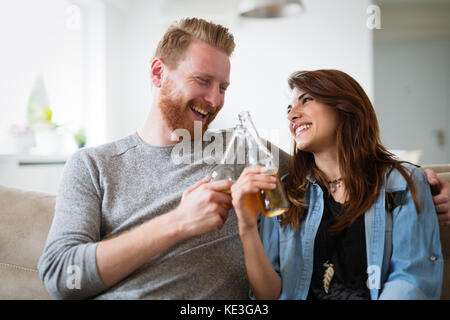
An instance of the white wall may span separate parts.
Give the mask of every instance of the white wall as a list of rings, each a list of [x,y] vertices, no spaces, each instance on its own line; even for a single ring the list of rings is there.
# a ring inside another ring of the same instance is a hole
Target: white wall
[[[386,5],[380,4],[382,13],[383,29],[375,31],[374,38],[374,68],[375,108],[378,115],[383,143],[390,149],[415,150],[422,150],[422,155],[418,163],[424,164],[443,163],[450,163],[450,1],[437,1],[433,4],[420,4]]]
[[[177,0],[157,1],[136,0],[124,10],[110,9],[114,12],[107,16],[107,107],[108,113],[107,136],[108,140],[116,139],[133,132],[142,125],[148,111],[151,95],[150,82],[148,78],[149,63],[157,43],[171,21],[184,16],[198,16],[223,24],[229,28],[235,36],[237,47],[232,57],[231,84],[227,93],[225,107],[211,126],[216,128],[231,127],[236,123],[238,112],[243,109],[250,110],[256,124],[262,135],[271,140],[287,151],[291,150],[291,140],[287,129],[286,112],[288,97],[287,77],[291,72],[302,69],[333,68],[343,70],[356,78],[371,97],[373,93],[372,84],[372,32],[366,27],[368,0],[348,0],[344,1],[326,0],[304,0],[306,11],[296,18],[264,20],[265,21],[238,19],[236,11],[237,2],[222,0],[213,1],[199,0],[189,2]]]
[[[375,68],[376,90],[376,110],[378,114],[382,138],[386,146],[392,149],[422,150],[421,163],[429,164],[434,163],[450,163],[450,150],[449,145],[450,129],[450,39],[407,40],[377,43],[375,53],[377,63]],[[440,130],[444,136],[444,144],[440,145],[438,134]]]
[[[104,88],[105,78],[105,46],[104,42],[105,32],[104,9],[102,0],[1,0],[0,5],[0,67],[1,73],[0,84],[0,152],[9,152],[14,141],[9,139],[10,129],[12,124],[27,125],[26,113],[28,100],[38,74],[42,74],[49,99],[49,106],[53,113],[53,121],[63,126],[62,130],[67,141],[66,151],[71,153],[76,147],[73,135],[78,129],[83,128],[87,131],[89,143],[94,145],[105,142],[104,116],[105,92]],[[63,150],[54,150],[55,153]]]
[[[37,1],[22,0],[2,1],[0,5],[0,68],[1,72],[0,83],[0,132],[3,136],[9,129],[12,124],[26,124],[26,108],[31,90],[38,75],[43,74],[46,87],[50,100],[50,107],[53,112],[53,120],[61,124],[79,125],[80,119],[77,110],[82,106],[81,69],[82,62],[81,41],[81,30],[67,29],[67,7],[71,4],[67,1],[55,0],[43,0]]]

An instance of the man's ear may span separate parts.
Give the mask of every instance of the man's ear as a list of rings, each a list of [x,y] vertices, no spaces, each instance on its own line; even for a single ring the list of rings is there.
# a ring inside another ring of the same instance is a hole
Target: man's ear
[[[154,58],[151,64],[150,74],[152,83],[155,87],[160,88],[161,86],[162,81],[163,77],[163,73],[166,67],[163,61],[159,58]]]

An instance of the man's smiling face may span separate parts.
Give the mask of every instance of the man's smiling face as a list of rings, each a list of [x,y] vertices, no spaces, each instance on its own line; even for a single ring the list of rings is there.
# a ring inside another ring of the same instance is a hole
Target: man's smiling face
[[[158,103],[162,115],[167,125],[172,131],[178,129],[187,129],[193,136],[194,128],[194,121],[201,121],[203,133],[207,129],[208,125],[212,122],[224,104],[224,100],[225,92],[229,84],[230,64],[229,58],[227,54],[199,40],[195,40],[189,46],[183,58],[175,69],[169,70],[161,85],[160,97]]]

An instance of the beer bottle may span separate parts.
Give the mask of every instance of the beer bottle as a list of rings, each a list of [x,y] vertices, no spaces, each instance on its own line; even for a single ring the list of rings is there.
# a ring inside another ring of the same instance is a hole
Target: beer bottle
[[[245,144],[246,136],[244,127],[240,124],[237,124],[232,133],[231,138],[226,140],[226,144],[225,151],[222,157],[217,165],[211,170],[210,174],[211,178],[210,182],[220,180],[226,180],[235,181],[239,176],[240,172],[245,164]],[[230,194],[232,190],[225,190],[222,192]]]
[[[248,195],[244,198],[244,202],[249,209],[253,212],[259,208],[261,213],[267,217],[273,217],[284,213],[288,210],[290,205],[288,200],[282,183],[281,182],[277,165],[278,161],[275,161],[273,154],[269,151],[266,145],[259,136],[248,111],[244,111],[238,114],[240,123],[245,130],[247,149],[247,164],[251,166],[258,165],[264,166],[267,170],[265,174],[275,175],[277,177],[276,188],[272,190],[262,190],[258,193]]]

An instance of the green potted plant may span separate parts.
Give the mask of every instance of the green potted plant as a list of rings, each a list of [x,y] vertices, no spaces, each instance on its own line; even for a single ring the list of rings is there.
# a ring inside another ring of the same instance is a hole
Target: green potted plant
[[[75,133],[74,136],[75,141],[77,144],[78,148],[83,148],[86,144],[86,136],[84,130],[81,129]]]

